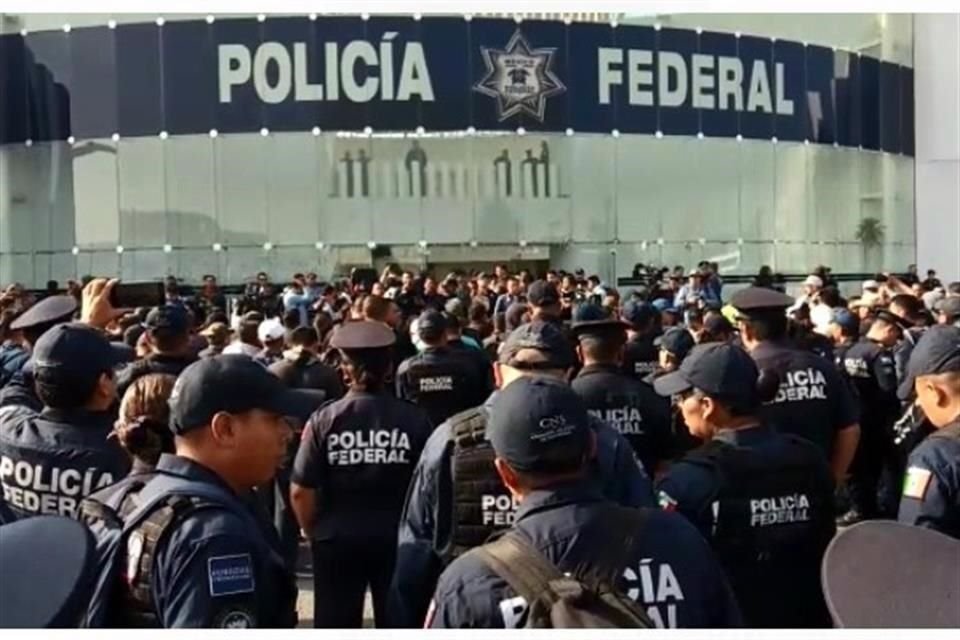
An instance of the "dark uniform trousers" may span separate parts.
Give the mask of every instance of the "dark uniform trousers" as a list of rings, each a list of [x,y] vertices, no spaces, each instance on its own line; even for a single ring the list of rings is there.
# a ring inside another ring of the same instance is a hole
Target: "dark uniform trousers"
[[[376,540],[335,540],[313,541],[312,548],[314,578],[314,628],[358,628],[362,626],[365,595],[368,587],[372,596],[375,624],[377,628],[387,627],[386,607],[388,592],[395,564],[396,544],[393,537]]]

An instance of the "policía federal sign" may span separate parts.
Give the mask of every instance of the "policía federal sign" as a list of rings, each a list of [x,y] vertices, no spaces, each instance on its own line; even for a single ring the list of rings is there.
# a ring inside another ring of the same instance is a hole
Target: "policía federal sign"
[[[76,138],[204,133],[214,129],[222,132],[344,130],[503,130],[647,133],[807,141],[913,153],[913,73],[911,68],[818,46],[754,36],[651,27],[489,19],[384,17],[352,18],[268,17],[263,23],[255,19],[167,21],[161,26],[149,23],[0,36],[0,143]]]

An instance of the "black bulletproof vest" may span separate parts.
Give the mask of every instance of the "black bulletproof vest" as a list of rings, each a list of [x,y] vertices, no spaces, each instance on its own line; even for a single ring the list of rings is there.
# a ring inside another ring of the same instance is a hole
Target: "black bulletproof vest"
[[[719,480],[717,490],[697,521],[710,524],[709,539],[730,580],[748,627],[806,627],[831,625],[820,587],[819,570],[823,554],[834,531],[831,483],[817,472],[822,462],[813,457],[821,455],[806,442],[793,436],[783,436],[790,441],[786,456],[772,458],[760,451],[713,441],[688,455],[684,461],[709,467]]]
[[[449,501],[450,525],[448,541],[440,550],[440,555],[447,564],[467,551],[484,543],[492,534],[508,528],[512,525],[517,507],[509,491],[504,487],[494,467],[495,452],[485,435],[486,415],[482,408],[474,408],[451,417],[451,438],[453,445],[451,460],[451,478],[449,495],[440,497]]]

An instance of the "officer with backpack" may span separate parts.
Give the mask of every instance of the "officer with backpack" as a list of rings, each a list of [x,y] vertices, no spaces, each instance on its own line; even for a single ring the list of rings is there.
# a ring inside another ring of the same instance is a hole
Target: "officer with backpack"
[[[291,627],[296,624],[296,577],[285,567],[272,526],[255,510],[251,490],[269,482],[285,458],[292,432],[285,415],[300,404],[300,398],[260,365],[244,355],[223,355],[195,362],[180,374],[170,398],[171,416],[170,427],[175,437],[176,454],[162,454],[154,473],[131,476],[83,501],[81,515],[96,537],[100,576],[93,590],[84,625],[92,627],[217,627],[222,628]]]
[[[391,623],[403,627],[421,627],[440,571],[457,556],[482,543],[493,533],[508,528],[514,521],[517,504],[495,473],[493,465],[494,453],[485,433],[490,405],[502,391],[518,380],[528,377],[545,377],[564,382],[575,364],[575,356],[562,329],[556,323],[532,322],[514,330],[501,347],[495,371],[500,391],[493,393],[484,405],[456,415],[433,431],[420,459],[409,487],[400,526],[396,567],[391,592]],[[612,427],[597,419],[591,419],[590,425],[596,433],[597,447],[589,466],[593,480],[608,499],[625,506],[650,506],[654,504],[651,483],[638,462],[628,441]]]
[[[684,420],[693,433],[707,442],[674,464],[657,484],[659,502],[664,510],[678,511],[695,524],[713,547],[732,584],[748,627],[815,627],[830,625],[820,586],[819,569],[823,554],[835,531],[832,476],[828,464],[816,446],[796,436],[778,433],[757,415],[763,399],[776,391],[777,380],[769,378],[760,383],[758,369],[748,353],[733,344],[713,343],[695,347],[678,371],[656,379],[655,388],[663,396],[678,396]]]
[[[632,509],[605,499],[587,470],[597,441],[585,407],[573,390],[558,380],[540,377],[518,379],[497,395],[490,409],[487,433],[494,451],[496,472],[519,505],[513,527],[499,539],[472,550],[450,563],[439,579],[426,625],[439,628],[590,627],[739,627],[739,611],[721,567],[697,530],[679,515],[648,508]]]
[[[331,345],[341,353],[341,367],[349,380],[350,390],[344,398],[321,407],[307,422],[295,460],[291,480],[291,503],[303,532],[311,540],[314,580],[314,626],[318,628],[361,628],[363,621],[364,596],[369,586],[372,595],[376,627],[385,627],[387,594],[393,572],[396,549],[396,531],[407,485],[433,426],[426,412],[413,404],[389,395],[388,381],[393,361],[391,348],[396,340],[394,332],[385,324],[373,321],[356,321],[343,325],[332,334]]]

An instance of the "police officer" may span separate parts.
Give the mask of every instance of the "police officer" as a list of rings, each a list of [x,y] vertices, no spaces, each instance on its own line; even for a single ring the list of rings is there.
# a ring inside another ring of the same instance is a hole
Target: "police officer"
[[[0,483],[3,487],[5,501],[18,516],[42,514],[75,515],[81,499],[98,489],[111,484],[126,475],[130,465],[127,455],[113,440],[108,440],[116,415],[114,409],[117,399],[114,371],[118,353],[97,330],[87,324],[69,323],[54,326],[41,336],[34,347],[32,359],[34,385],[43,409],[39,414],[26,406],[10,406],[0,409]]]
[[[106,607],[104,625],[126,627],[221,627],[293,627],[296,623],[296,577],[284,566],[275,532],[251,500],[253,488],[268,483],[285,459],[292,432],[286,416],[302,403],[300,396],[251,359],[241,355],[221,355],[190,364],[178,378],[169,401],[176,454],[162,454],[152,476],[132,476],[94,495],[83,505],[84,520],[93,527],[102,508],[91,508],[94,504],[114,506],[129,532],[121,563],[125,574],[120,587],[95,591],[92,605]]]
[[[648,302],[637,300],[628,300],[623,306],[621,317],[629,325],[627,331],[627,342],[624,350],[623,365],[623,372],[641,380],[656,370],[658,359],[658,350],[654,343],[659,334],[659,312]]]
[[[561,571],[579,577],[601,563],[614,565],[617,587],[643,607],[657,627],[727,627],[740,625],[739,611],[723,572],[702,536],[679,515],[647,508],[638,510],[619,507],[604,498],[596,484],[589,479],[588,462],[596,445],[596,433],[590,426],[587,411],[575,393],[559,380],[539,377],[518,379],[497,395],[490,408],[489,438],[494,451],[496,472],[519,505],[512,531],[533,545]],[[441,628],[508,628],[522,626],[529,606],[483,558],[478,548],[454,560],[439,578],[427,625]]]
[[[844,361],[847,351],[858,342],[860,335],[860,321],[852,312],[844,308],[837,308],[832,310],[832,314],[828,329],[828,333],[833,342],[833,352],[835,364],[840,372],[845,375],[846,371]]]
[[[391,591],[391,620],[398,627],[422,627],[430,598],[442,568],[463,552],[482,543],[492,534],[509,526],[513,521],[516,505],[493,471],[493,452],[485,435],[489,407],[498,395],[498,390],[483,405],[456,415],[433,432],[419,461],[409,488],[400,525],[397,564]],[[564,334],[555,323],[536,322],[523,325],[510,334],[502,346],[495,371],[500,389],[505,389],[522,377],[545,377],[565,381],[574,365],[575,357]],[[625,437],[602,421],[591,419],[591,425],[596,432],[597,446],[591,465],[591,474],[605,496],[612,501],[628,506],[648,506],[654,504],[651,485]]]
[[[944,325],[957,325],[960,321],[960,296],[951,295],[938,302],[935,307],[937,314],[937,323]]]
[[[651,382],[656,377],[664,373],[676,370],[696,344],[695,340],[690,331],[683,327],[673,327],[654,339],[654,344],[658,349],[658,368],[654,370],[654,374],[646,379]]]
[[[421,353],[402,362],[396,373],[396,396],[414,403],[427,413],[434,425],[438,425],[455,413],[465,410],[482,402],[488,390],[485,379],[481,378],[476,366],[461,355],[452,351],[446,344],[447,320],[441,312],[429,308],[417,319],[417,335],[425,347]]]
[[[887,491],[883,504],[878,504],[878,492],[885,467],[894,478],[885,483],[898,485],[903,470],[896,461],[896,451],[893,444],[892,426],[901,413],[900,401],[897,395],[898,384],[896,368],[892,351],[907,327],[906,321],[885,310],[879,310],[865,337],[847,349],[842,362],[845,373],[856,388],[860,409],[861,434],[856,454],[850,468],[849,489],[851,508],[838,522],[843,526],[849,526],[863,519],[896,516],[898,490]]]
[[[120,371],[117,376],[118,393],[122,396],[126,390],[138,377],[152,373],[162,373],[176,376],[197,359],[196,353],[192,349],[190,343],[190,319],[187,311],[182,305],[168,304],[151,310],[148,314],[145,323],[146,340],[150,348],[150,352],[145,358],[135,361]]]
[[[820,588],[819,567],[826,548],[835,531],[833,511],[833,480],[829,466],[817,447],[803,438],[779,433],[757,416],[762,396],[775,392],[775,381],[767,380],[768,389],[758,388],[759,373],[751,357],[738,346],[727,344],[705,344],[694,348],[679,370],[656,379],[655,388],[661,395],[678,397],[687,426],[707,443],[672,465],[656,485],[661,508],[679,511],[695,524],[713,547],[725,569],[749,627],[814,627],[831,625]]]
[[[577,349],[583,367],[570,385],[580,397],[592,415],[617,429],[630,443],[648,475],[652,478],[657,467],[672,457],[671,414],[669,401],[660,398],[648,384],[622,373],[621,364],[625,356],[626,327],[620,320],[610,317],[600,305],[585,304],[574,310],[572,330],[579,343]]]
[[[416,463],[433,427],[426,413],[410,403],[394,398],[384,390],[392,361],[391,350],[396,335],[386,325],[377,322],[361,321],[345,324],[332,335],[331,346],[340,350],[343,368],[351,389],[343,399],[324,406],[308,420],[296,458],[291,481],[291,502],[305,535],[312,540],[314,583],[314,625],[318,628],[358,628],[362,627],[364,598],[368,585],[372,593],[376,626],[386,626],[385,605],[396,553],[396,532],[405,491]]]
[[[916,401],[932,424],[937,430],[916,447],[909,457],[898,517],[900,522],[932,528],[960,540],[960,328],[949,326],[928,329],[911,354],[908,371],[916,393]]]
[[[10,331],[20,331],[27,348],[22,349],[20,357],[8,363],[10,368],[4,385],[0,385],[0,407],[10,405],[20,405],[29,407],[36,411],[40,410],[42,406],[33,388],[33,374],[29,359],[30,351],[39,339],[48,329],[57,324],[70,321],[78,307],[76,297],[65,295],[48,297],[35,304],[10,323]]]
[[[798,349],[788,341],[786,309],[793,303],[793,299],[777,291],[750,286],[732,295],[731,303],[738,311],[738,327],[743,345],[753,358],[761,372],[769,371],[781,381],[776,397],[762,407],[760,417],[777,427],[781,432],[795,434],[814,442],[828,460],[838,483],[843,480],[855,453],[859,436],[858,411],[849,389],[832,363],[808,351]]]

